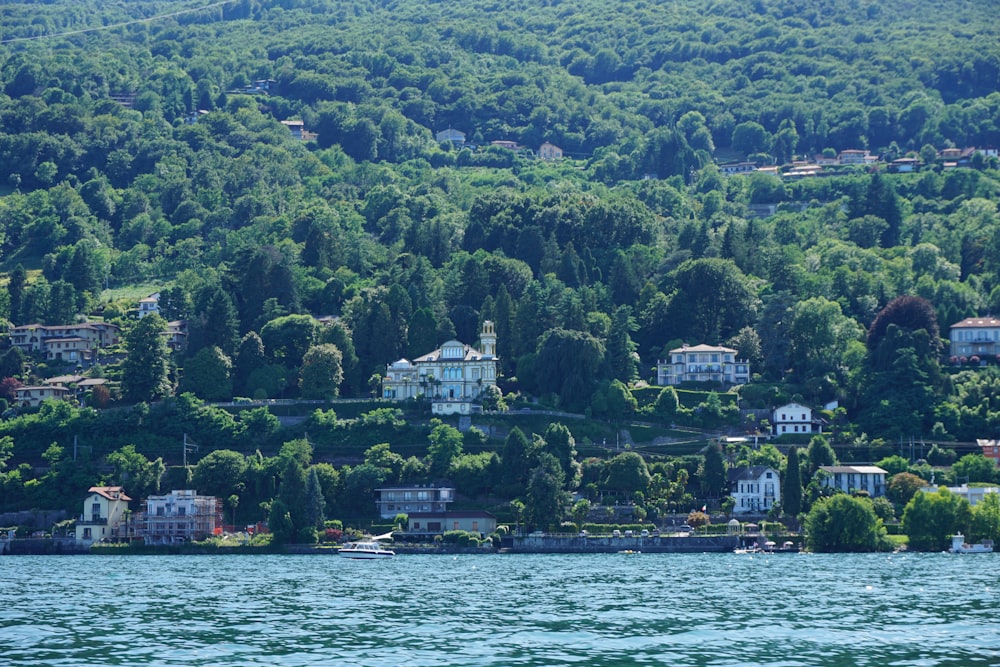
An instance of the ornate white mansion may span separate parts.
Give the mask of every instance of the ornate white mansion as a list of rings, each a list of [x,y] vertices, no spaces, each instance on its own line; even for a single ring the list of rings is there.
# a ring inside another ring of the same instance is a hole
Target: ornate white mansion
[[[494,323],[488,320],[483,323],[478,348],[453,340],[447,341],[439,348],[410,361],[404,358],[388,365],[382,385],[383,398],[393,400],[404,400],[421,396],[430,398],[433,412],[441,414],[470,414],[473,410],[473,404],[487,386],[496,386],[498,360],[496,354],[496,336]]]

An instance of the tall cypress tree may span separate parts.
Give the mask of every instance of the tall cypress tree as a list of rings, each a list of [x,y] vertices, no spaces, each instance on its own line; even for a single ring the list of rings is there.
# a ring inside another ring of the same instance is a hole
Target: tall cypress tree
[[[798,449],[794,446],[789,449],[785,476],[782,482],[781,501],[785,516],[796,517],[802,510],[802,488]]]

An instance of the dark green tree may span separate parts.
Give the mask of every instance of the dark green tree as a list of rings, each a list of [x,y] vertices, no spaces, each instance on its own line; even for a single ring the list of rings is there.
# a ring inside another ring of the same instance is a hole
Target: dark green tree
[[[844,494],[838,494],[828,498],[821,499],[814,504],[805,520],[805,542],[808,548],[816,552],[869,552],[883,550],[887,547],[886,530],[875,513],[871,502],[868,498],[855,497]]]
[[[543,434],[544,450],[554,456],[558,460],[563,471],[565,485],[568,490],[573,490],[577,488],[581,479],[581,466],[576,460],[577,451],[575,445],[575,440],[571,432],[564,424],[556,423],[550,423]]]
[[[308,525],[320,530],[324,527],[325,518],[326,502],[319,476],[315,467],[311,467],[309,470],[305,493],[306,504],[305,513],[305,519]]]
[[[184,372],[180,386],[180,391],[190,391],[200,398],[209,401],[221,401],[230,399],[233,393],[232,378],[232,362],[218,346],[211,346],[202,348],[199,352],[185,362]]]
[[[544,452],[539,455],[537,465],[530,473],[525,495],[525,511],[528,524],[544,530],[549,526],[560,522],[570,502],[570,494],[564,490],[564,477],[563,470],[556,458],[550,454]]]
[[[939,551],[948,547],[950,535],[959,532],[968,533],[971,521],[971,509],[968,502],[962,497],[952,493],[946,487],[940,487],[937,492],[917,492],[905,507],[902,520],[902,529],[909,539],[909,547],[914,550]]]
[[[704,468],[701,477],[702,491],[711,497],[719,497],[726,488],[727,477],[725,461],[721,443],[714,442],[704,449]]]
[[[162,333],[165,329],[165,322],[156,313],[142,318],[126,336],[125,345],[127,355],[122,364],[122,385],[123,399],[130,403],[156,400],[168,395],[170,391],[170,384],[168,380],[168,363],[169,353]]]
[[[609,461],[607,469],[608,476],[605,482],[608,489],[623,493],[627,498],[631,498],[635,493],[646,493],[651,477],[645,461],[640,454],[632,452],[625,452],[616,456]]]
[[[299,381],[302,397],[308,399],[328,399],[335,398],[339,393],[339,387],[343,380],[343,371],[341,366],[342,354],[336,346],[331,344],[322,344],[310,347],[303,358]]]
[[[802,498],[803,492],[798,451],[798,447],[792,446],[788,451],[785,475],[782,481],[781,496],[782,511],[785,515],[793,518],[798,516],[802,509]]]

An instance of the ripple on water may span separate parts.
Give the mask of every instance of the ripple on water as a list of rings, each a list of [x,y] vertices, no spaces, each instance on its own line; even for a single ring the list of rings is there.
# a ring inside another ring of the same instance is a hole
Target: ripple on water
[[[961,559],[938,555],[827,555],[750,558],[728,554],[619,556],[615,555],[407,556],[380,562],[347,561],[321,556],[103,557],[19,557],[0,560],[0,663],[14,667],[94,664],[163,666],[312,665],[677,665],[974,665],[1000,664],[996,611],[1000,606],[994,556]]]

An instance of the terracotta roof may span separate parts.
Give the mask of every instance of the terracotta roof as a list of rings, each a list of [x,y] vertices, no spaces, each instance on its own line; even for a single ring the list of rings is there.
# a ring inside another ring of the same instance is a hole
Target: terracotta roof
[[[119,500],[130,501],[133,500],[124,493],[123,487],[119,486],[115,486],[99,487],[95,486],[90,488],[87,492],[91,493],[95,493],[109,500]]]

